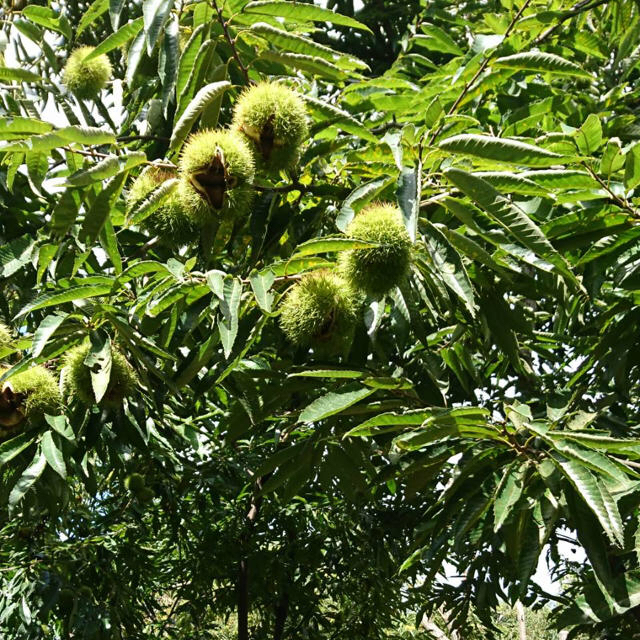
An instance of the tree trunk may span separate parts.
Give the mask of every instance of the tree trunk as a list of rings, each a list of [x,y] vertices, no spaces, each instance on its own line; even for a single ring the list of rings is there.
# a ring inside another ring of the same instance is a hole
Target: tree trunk
[[[256,480],[254,492],[249,511],[247,515],[247,529],[242,537],[241,550],[242,555],[240,560],[238,576],[237,621],[238,640],[249,640],[248,624],[249,606],[249,564],[247,554],[252,529],[257,518],[262,501],[261,497],[256,495],[262,488],[262,483],[268,476],[264,478],[261,477]]]
[[[274,640],[282,640],[284,632],[286,619],[287,619],[289,603],[289,598],[288,593],[284,592],[280,598],[276,606],[275,611],[274,636],[273,635]]]
[[[525,610],[522,602],[518,601],[516,604],[516,609],[518,625],[519,633],[519,640],[527,640]]]
[[[248,627],[249,597],[248,588],[249,584],[248,579],[248,561],[246,557],[240,560],[238,584],[237,621],[238,640],[249,640]]]

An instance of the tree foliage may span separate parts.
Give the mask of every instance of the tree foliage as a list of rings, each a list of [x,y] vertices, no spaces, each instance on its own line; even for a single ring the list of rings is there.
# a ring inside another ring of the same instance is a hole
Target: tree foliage
[[[640,311],[640,148],[637,143],[640,12],[632,0],[373,1],[336,0],[325,5],[285,0],[100,0],[73,2],[11,0],[3,9],[0,70],[0,313],[13,335],[1,348],[0,424],[14,420],[24,398],[12,387],[31,367],[43,365],[60,381],[64,410],[23,421],[0,441],[0,629],[6,638],[214,638],[231,614],[240,638],[380,638],[395,634],[406,616],[445,616],[451,627],[463,630],[482,622],[490,638],[499,602],[554,603],[554,623],[561,628],[624,639],[639,631]],[[388,291],[350,291],[351,281],[315,296],[321,311],[312,341],[289,340],[280,313],[301,286],[318,278],[340,283],[346,260],[393,251],[386,234],[350,237],[360,214],[378,202],[397,207],[411,244],[409,267]],[[260,135],[234,121],[234,110],[245,90],[266,80],[291,88],[305,104],[308,134],[297,154],[271,171],[269,155],[285,143],[270,119]],[[106,87],[87,75],[93,97],[63,84],[66,61],[78,47],[87,47],[82,66],[113,73]],[[531,579],[542,557],[565,590],[555,597]],[[573,562],[561,552],[567,538],[585,551],[588,563]],[[356,318],[354,327],[336,323],[335,298]],[[242,199],[220,208],[215,199],[242,188]],[[253,145],[256,163],[237,159],[241,145]],[[176,205],[190,188],[190,218]],[[201,145],[188,164],[182,151],[197,140]],[[341,348],[324,349],[333,330]],[[225,133],[192,135],[220,127]]]

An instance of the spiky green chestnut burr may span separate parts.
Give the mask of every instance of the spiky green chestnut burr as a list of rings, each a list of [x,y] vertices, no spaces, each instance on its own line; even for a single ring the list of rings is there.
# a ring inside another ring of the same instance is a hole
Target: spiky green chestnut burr
[[[135,494],[135,496],[139,503],[146,504],[152,501],[155,496],[155,492],[151,489],[147,487],[145,487]]]
[[[82,585],[78,590],[78,599],[81,600],[92,601],[94,598],[94,594],[92,589],[87,585]]]
[[[3,383],[0,392],[0,439],[16,433],[27,422],[31,423],[42,419],[44,414],[56,415],[62,410],[62,401],[57,380],[53,373],[40,364],[14,375]],[[0,375],[4,374],[8,369],[0,369]]]
[[[7,347],[11,344],[12,340],[12,334],[10,329],[4,323],[0,323],[0,349]]]
[[[191,136],[184,148],[179,163],[180,183],[175,193],[183,209],[197,226],[203,226],[220,218],[232,217],[241,218],[248,212],[254,196],[253,184],[255,168],[251,150],[241,135],[236,132],[225,130],[204,130]]]
[[[84,363],[90,349],[90,344],[86,342],[67,351],[63,358],[63,365],[66,371],[63,377],[65,392],[88,405],[92,405],[96,403],[91,377],[91,369]],[[111,351],[112,362],[109,382],[105,393],[100,402],[101,406],[114,408],[120,406],[124,398],[131,395],[135,390],[138,384],[138,379],[135,372],[124,356],[116,347],[112,346]]]
[[[197,228],[183,207],[175,189],[157,210],[142,221],[141,225],[150,232],[159,236],[166,244],[177,245],[187,244],[197,239]],[[176,173],[168,169],[150,166],[141,173],[132,184],[126,196],[127,211],[131,212],[137,203],[145,198],[165,181],[176,177]]]
[[[68,615],[71,611],[75,600],[73,590],[66,588],[61,590],[58,595],[57,605],[61,613]]]
[[[84,60],[96,47],[84,46],[74,50],[69,57],[63,72],[63,83],[78,99],[89,99],[97,97],[101,90],[105,88],[112,75],[112,68],[108,58],[104,53],[88,61]]]
[[[297,346],[311,346],[318,355],[328,355],[340,352],[350,342],[358,316],[359,302],[357,294],[339,275],[327,270],[321,270],[304,275],[295,285],[290,288],[285,297],[280,318],[280,325],[288,339]]]
[[[273,172],[293,167],[298,163],[301,145],[309,135],[305,104],[297,92],[284,85],[265,82],[249,88],[240,96],[235,105],[232,127],[241,132],[251,143],[256,156],[258,168]]]
[[[371,242],[380,243],[379,247],[367,249],[356,249],[343,252],[339,259],[340,271],[344,278],[355,288],[375,297],[380,297],[401,283],[406,278],[411,262],[411,239],[403,223],[401,211],[396,205],[382,203],[369,206],[358,213],[346,229],[346,235],[352,238]]]
[[[133,473],[128,476],[125,480],[125,488],[129,491],[135,494],[141,492],[145,487],[145,480],[142,475],[137,473]]]

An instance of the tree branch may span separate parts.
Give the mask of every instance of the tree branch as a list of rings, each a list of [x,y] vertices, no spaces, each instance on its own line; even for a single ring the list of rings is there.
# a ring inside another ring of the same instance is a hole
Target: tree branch
[[[300,181],[296,181],[288,185],[279,186],[275,187],[265,187],[257,185],[253,185],[255,190],[262,192],[270,191],[282,193],[287,193],[292,191],[296,191],[305,192],[312,188],[313,185],[305,185],[299,182]]]
[[[451,115],[457,110],[465,96],[466,96],[477,80],[487,67],[495,52],[495,49],[487,55],[474,75],[465,85],[462,91],[447,113],[447,115]],[[515,15],[505,31],[502,43],[505,42],[513,30],[517,22],[532,0],[526,0],[519,11]],[[435,140],[445,126],[443,122],[431,136],[429,140],[429,145],[433,144]]]
[[[120,142],[127,142],[140,140],[141,141],[156,141],[169,142],[171,138],[161,136],[149,135],[129,135],[125,136],[121,136],[116,139]]]
[[[235,45],[235,38],[231,38],[228,28],[228,23],[224,18],[222,10],[218,5],[217,0],[211,0],[213,8],[214,8],[217,14],[219,23],[221,24],[225,38],[231,48],[233,57],[239,66],[247,84],[254,84],[249,77],[247,67],[242,63]]]
[[[611,456],[611,458],[621,463],[622,464],[635,469],[640,469],[640,463],[621,458],[615,456]]]
[[[557,23],[538,36],[532,43],[532,44],[537,46],[549,37],[564,22],[582,13],[593,9],[601,5],[606,4],[609,0],[583,0],[577,3],[572,9],[568,10],[566,14],[561,17]]]
[[[624,198],[619,196],[613,192],[609,186],[586,162],[580,163],[586,168],[589,173],[600,185],[607,193],[609,195],[609,199],[622,209],[626,211],[635,218],[640,219],[640,213]]]

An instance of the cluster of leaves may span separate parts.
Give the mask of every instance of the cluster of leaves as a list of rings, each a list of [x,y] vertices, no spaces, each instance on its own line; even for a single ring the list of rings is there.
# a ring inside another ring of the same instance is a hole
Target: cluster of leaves
[[[107,388],[111,341],[136,369],[141,392],[113,407],[76,404],[0,444],[1,552],[0,629],[7,638],[212,637],[221,618],[235,612],[239,637],[365,638],[381,637],[409,612],[445,612],[453,628],[465,628],[473,611],[493,634],[492,610],[501,602],[556,600],[558,625],[627,639],[636,630],[640,597],[639,540],[640,302],[640,148],[637,144],[640,12],[633,0],[507,0],[413,3],[338,1],[335,8],[282,0],[143,0],[95,0],[90,3],[33,2],[6,10],[0,42],[0,204],[0,314],[21,338],[0,355],[14,363],[0,382],[39,362],[54,368],[67,352],[90,337],[98,367],[93,391]],[[146,165],[174,168],[190,132],[229,124],[241,89],[266,78],[282,80],[299,91],[309,108],[310,132],[296,171],[259,179],[250,216],[243,224],[222,224],[183,248],[170,247],[140,226],[171,194],[163,188],[127,212],[125,190]],[[331,359],[289,343],[277,324],[281,298],[303,273],[335,266],[339,254],[363,246],[343,234],[356,213],[375,200],[397,202],[412,241],[412,271],[405,282],[380,299],[369,297],[348,354]],[[110,57],[114,79],[97,100],[77,101],[60,83],[69,52],[82,44]],[[544,553],[567,590],[557,598],[531,580]],[[588,564],[572,563],[559,550],[568,534],[587,552]],[[143,474],[150,499],[142,501],[124,482],[133,473]]]

